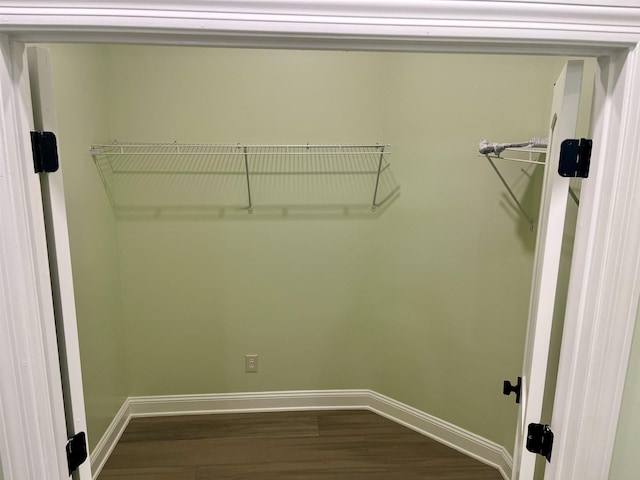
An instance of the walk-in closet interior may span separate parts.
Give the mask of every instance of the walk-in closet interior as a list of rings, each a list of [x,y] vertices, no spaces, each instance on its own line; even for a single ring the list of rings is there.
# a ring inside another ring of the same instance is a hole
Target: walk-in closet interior
[[[127,397],[267,392],[369,390],[513,451],[518,404],[502,394],[502,381],[521,375],[530,296],[543,166],[495,159],[519,206],[478,149],[479,141],[518,142],[548,136],[553,85],[567,58],[534,56],[235,49],[114,45],[46,45],[51,51],[61,164],[65,188],[90,450],[98,445]],[[587,58],[577,137],[588,135],[593,63]],[[556,329],[547,390],[553,389],[553,368],[562,330]],[[258,372],[245,373],[245,355],[258,355]],[[562,271],[566,276],[572,248],[569,233]],[[578,209],[570,197],[569,222]]]

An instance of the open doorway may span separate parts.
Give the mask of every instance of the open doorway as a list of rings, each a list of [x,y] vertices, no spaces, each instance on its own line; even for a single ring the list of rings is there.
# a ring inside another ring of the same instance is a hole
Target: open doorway
[[[616,8],[603,1],[599,7],[550,3],[523,7],[517,2],[500,2],[501,18],[495,18],[495,1],[475,6],[432,5],[405,9],[395,5],[379,10],[370,2],[348,9],[350,16],[336,6],[331,17],[320,3],[302,9],[323,14],[307,18],[290,6],[268,5],[249,12],[230,6],[230,16],[207,8],[191,10],[179,3],[156,10],[127,10],[110,2],[99,8],[91,5],[81,11],[54,2],[46,13],[31,7],[3,7],[0,82],[3,88],[2,165],[15,175],[1,177],[8,188],[2,189],[3,241],[7,270],[2,285],[15,301],[3,303],[6,320],[14,335],[0,337],[8,360],[3,378],[3,420],[11,442],[3,442],[3,465],[5,472],[22,472],[21,478],[41,478],[55,470],[62,475],[64,443],[59,426],[65,419],[58,402],[57,358],[49,347],[55,340],[48,327],[50,295],[45,285],[46,258],[42,259],[42,221],[25,188],[33,185],[29,162],[27,99],[19,88],[24,70],[21,42],[64,41],[82,42],[103,41],[213,45],[294,46],[312,45],[317,48],[371,48],[431,51],[456,51],[598,55],[597,102],[594,129],[594,161],[591,168],[592,178],[585,185],[576,240],[576,248],[567,317],[556,409],[560,426],[555,445],[559,452],[550,478],[602,478],[607,476],[639,292],[631,279],[637,278],[638,238],[635,221],[639,207],[635,156],[637,123],[638,60],[633,47],[638,42],[630,16],[636,10]],[[279,11],[278,22],[260,14]],[[593,16],[594,7],[604,15]],[[19,353],[28,352],[27,362]],[[23,449],[29,443],[29,455]]]
[[[549,101],[541,100],[557,75],[562,59],[365,53],[162,49],[147,47],[95,46],[80,47],[54,46],[54,74],[60,52],[62,75],[78,75],[85,85],[66,83],[68,100],[82,91],[88,97],[69,105],[67,126],[60,118],[61,144],[74,266],[88,276],[76,283],[79,317],[99,305],[108,307],[80,330],[83,355],[103,373],[84,372],[87,389],[98,393],[88,397],[90,440],[96,446],[91,424],[109,426],[104,401],[113,401],[112,412],[125,397],[257,391],[366,388],[381,393],[504,446],[512,443],[515,408],[498,396],[501,379],[518,375],[524,337],[535,239],[485,163],[476,157],[476,144],[482,137],[527,138],[547,129]],[[357,143],[379,137],[392,145],[394,172],[402,189],[399,199],[382,215],[354,219],[342,213],[316,218],[177,218],[118,218],[109,203],[87,151],[90,144],[112,141],[201,143],[212,134],[212,143]],[[533,169],[510,172],[525,205],[535,211],[540,181]],[[233,359],[259,353],[262,366],[257,376],[246,376]],[[498,79],[478,73],[489,64],[504,73]],[[65,166],[65,148],[73,149],[75,166]],[[118,393],[104,396],[107,383]],[[78,108],[89,110],[91,119],[79,114]]]

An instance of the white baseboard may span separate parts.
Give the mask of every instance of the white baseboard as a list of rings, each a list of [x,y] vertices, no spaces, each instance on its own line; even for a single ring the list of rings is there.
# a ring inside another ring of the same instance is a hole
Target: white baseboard
[[[95,480],[101,471],[123,433],[131,418],[129,407],[129,399],[126,399],[97,445],[90,453],[90,459],[92,476]]]
[[[390,398],[370,390],[325,390],[317,391],[260,392],[256,393],[188,395],[141,397],[131,397],[126,400],[109,428],[92,453],[91,462],[94,480],[98,476],[130,419],[134,417],[226,413],[340,409],[365,409],[374,412],[448,446],[497,469],[506,480],[510,480],[512,468],[512,458],[505,448],[484,438]]]
[[[504,447],[455,425],[373,391],[369,391],[370,399],[369,410],[381,415],[463,453],[499,470],[505,480],[510,480],[512,471],[512,457]]]
[[[129,397],[130,412],[132,417],[218,413],[262,412],[271,411],[334,409],[367,409],[369,402],[369,390],[323,390],[321,391],[297,391],[220,394],[188,395],[143,397]]]

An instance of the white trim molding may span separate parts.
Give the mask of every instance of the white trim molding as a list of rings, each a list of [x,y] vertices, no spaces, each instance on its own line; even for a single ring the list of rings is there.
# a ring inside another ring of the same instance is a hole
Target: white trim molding
[[[0,420],[0,452],[6,479],[37,480],[63,474],[64,466],[54,446],[64,421],[57,359],[53,358],[49,297],[41,276],[49,267],[42,253],[43,220],[36,221],[37,206],[29,192],[31,179],[26,173],[29,151],[24,102],[15,75],[20,75],[20,59],[10,54],[10,40],[47,42],[64,41],[277,48],[308,48],[419,51],[601,55],[600,64],[609,63],[610,80],[601,91],[601,101],[596,103],[592,173],[582,189],[572,275],[554,414],[557,444],[553,465],[565,465],[556,478],[546,471],[547,480],[599,480],[607,477],[629,352],[630,334],[638,305],[640,271],[638,222],[640,207],[638,179],[640,88],[638,49],[640,45],[640,5],[632,0],[566,0],[562,1],[440,0],[227,0],[143,1],[13,0],[0,4],[0,225]]]
[[[506,480],[511,478],[513,460],[508,451],[502,446],[469,431],[373,391],[368,391],[370,403],[368,409],[385,417],[433,439],[497,469]]]
[[[209,414],[317,410],[368,410],[435,440],[479,461],[497,469],[505,480],[511,478],[512,458],[505,448],[476,434],[371,390],[323,390],[317,391],[256,392],[252,393],[184,395],[166,396],[131,397],[126,400],[100,441],[91,454],[91,464],[94,480],[98,477],[131,418],[143,417]]]
[[[188,0],[176,2],[158,0],[149,2],[118,0],[94,2],[84,1],[46,1],[26,0],[0,5],[0,32],[7,32],[16,40],[27,42],[58,41],[92,41],[126,43],[161,43],[274,48],[315,48],[383,50],[479,51],[479,43],[492,46],[493,51],[534,52],[543,49],[548,53],[586,55],[598,50],[603,53],[612,47],[631,47],[640,39],[640,8],[632,2],[615,6],[610,2],[568,3],[491,0],[400,0],[391,2],[383,0],[313,0],[305,1],[275,0]]]
[[[92,476],[95,480],[104,467],[108,459],[130,421],[131,417],[130,400],[126,399],[123,404],[114,417],[112,421],[102,437],[91,452],[90,461]]]
[[[637,135],[640,125],[640,57],[636,50],[617,57],[600,59],[601,82],[596,82],[596,102],[601,104],[600,113],[593,121],[592,129],[616,132],[598,143],[594,142],[590,178],[583,180],[580,207],[572,267],[552,423],[554,431],[554,460],[547,469],[545,479],[551,480],[608,478],[617,424],[609,419],[617,419],[619,415],[640,292],[640,202],[640,140]]]

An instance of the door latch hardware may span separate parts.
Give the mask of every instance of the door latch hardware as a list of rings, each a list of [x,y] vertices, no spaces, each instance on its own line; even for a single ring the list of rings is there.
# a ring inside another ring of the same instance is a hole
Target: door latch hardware
[[[527,450],[533,453],[539,454],[546,458],[548,462],[550,462],[552,450],[554,435],[549,426],[549,425],[532,423],[528,425],[526,448]]]
[[[589,173],[592,145],[592,140],[583,138],[581,139],[568,139],[563,141],[561,145],[559,164],[558,171],[559,175],[563,177],[574,177],[587,178]]]
[[[86,435],[84,432],[80,432],[68,440],[66,446],[66,450],[68,466],[70,476],[87,458],[87,450]]]
[[[46,173],[58,171],[59,166],[59,161],[58,157],[56,135],[52,132],[31,131],[31,142],[35,173]]]
[[[508,396],[512,393],[515,393],[516,397],[515,401],[518,405],[520,402],[521,390],[521,386],[522,378],[518,377],[516,385],[512,385],[509,380],[504,380],[503,385],[503,394]]]

